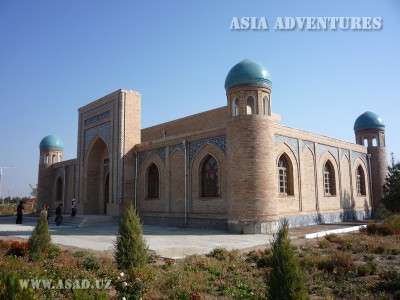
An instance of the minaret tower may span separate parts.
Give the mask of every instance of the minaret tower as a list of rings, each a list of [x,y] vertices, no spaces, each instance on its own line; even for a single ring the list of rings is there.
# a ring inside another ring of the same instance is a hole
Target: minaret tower
[[[269,72],[264,66],[254,61],[246,59],[235,65],[229,72],[225,81],[225,85],[229,118],[226,133],[228,157],[228,224],[230,232],[253,233],[270,233],[275,231],[278,225],[277,186],[274,166],[274,150],[273,119],[271,115],[271,81]]]
[[[388,166],[385,139],[385,126],[381,117],[374,113],[369,111],[367,111],[357,118],[354,125],[354,130],[357,144],[363,145],[367,147],[369,157],[372,183],[372,205],[375,212],[379,207],[383,193],[383,186],[388,173],[387,164]]]
[[[38,210],[42,210],[45,204],[51,204],[52,200],[52,166],[54,163],[62,161],[62,157],[63,153],[64,145],[61,139],[53,135],[49,135],[42,139],[39,146],[40,150],[40,156],[38,178],[38,188],[37,192]]]

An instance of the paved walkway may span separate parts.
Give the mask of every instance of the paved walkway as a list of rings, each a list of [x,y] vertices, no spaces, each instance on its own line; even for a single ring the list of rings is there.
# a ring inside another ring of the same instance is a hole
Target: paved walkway
[[[148,245],[150,250],[153,250],[162,257],[173,258],[180,258],[188,255],[209,253],[213,249],[217,247],[223,247],[229,250],[236,249],[242,249],[265,245],[269,244],[272,239],[272,235],[258,234],[253,235],[231,234],[222,230],[200,229],[171,227],[144,225],[143,230],[145,239]],[[117,225],[87,227],[57,226],[50,224],[49,226],[53,242],[58,244],[102,251],[113,250],[113,242],[115,242],[117,231]],[[11,236],[28,239],[37,221],[36,217],[24,216],[23,223],[19,225],[15,224],[15,217],[0,217],[0,236]],[[294,228],[291,232],[292,238],[301,238],[306,233],[315,232],[352,226],[360,224],[341,223],[333,225],[320,225],[301,228]]]
[[[229,250],[236,249],[241,249],[268,244],[273,236],[269,235],[246,235],[230,234],[223,230],[201,229],[170,227],[145,225],[143,228],[144,237],[148,245],[150,250],[154,250],[157,254],[163,257],[174,258],[180,258],[187,255],[208,253],[213,249],[217,247],[223,247]],[[83,227],[57,226],[50,223],[49,227],[52,237],[54,243],[71,246],[102,251],[112,250],[118,229],[116,225],[110,226]],[[28,239],[36,223],[37,218],[24,216],[23,224],[19,225],[15,224],[15,217],[0,217],[0,235],[5,236],[11,236]]]

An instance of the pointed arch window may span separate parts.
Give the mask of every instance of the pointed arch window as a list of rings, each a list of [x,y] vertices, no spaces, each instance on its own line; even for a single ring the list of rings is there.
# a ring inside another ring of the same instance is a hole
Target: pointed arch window
[[[264,115],[269,115],[269,100],[267,96],[264,96],[263,99],[263,105]]]
[[[256,102],[253,96],[249,96],[246,101],[246,113],[247,115],[256,114]]]
[[[335,174],[334,169],[332,164],[329,160],[325,163],[324,168],[324,189],[325,195],[329,196],[333,196],[336,195],[336,189]]]
[[[237,97],[233,99],[231,106],[232,112],[231,111],[232,116],[238,116],[239,114],[239,102]]]
[[[147,177],[147,197],[151,199],[158,198],[159,198],[159,171],[157,166],[153,163],[149,166]]]
[[[278,161],[278,173],[279,193],[281,194],[288,195],[292,195],[294,194],[293,189],[293,177],[291,164],[289,159],[288,159],[285,154],[281,155]]]
[[[58,201],[62,201],[63,188],[62,179],[63,178],[59,177],[56,182],[56,200]]]
[[[53,154],[52,159],[52,163],[56,163],[57,162],[57,158],[56,154]]]
[[[212,156],[208,155],[203,162],[201,169],[201,197],[219,197],[220,192],[219,191],[219,168],[217,160]]]
[[[356,181],[357,191],[357,195],[361,196],[365,196],[366,195],[365,178],[365,174],[363,168],[359,165],[356,172]]]

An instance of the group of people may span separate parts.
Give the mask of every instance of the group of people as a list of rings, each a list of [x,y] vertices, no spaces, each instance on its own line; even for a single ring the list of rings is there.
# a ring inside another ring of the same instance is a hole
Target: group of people
[[[16,224],[22,224],[22,220],[24,207],[24,203],[21,199],[17,207],[17,213]],[[62,203],[60,203],[57,207],[55,212],[56,216],[55,222],[56,221],[56,226],[60,225],[63,219],[62,212]],[[77,211],[75,199],[72,199],[71,208],[71,215],[72,217],[76,216]],[[47,213],[47,219],[49,222],[50,212],[50,206],[46,204],[45,209]]]

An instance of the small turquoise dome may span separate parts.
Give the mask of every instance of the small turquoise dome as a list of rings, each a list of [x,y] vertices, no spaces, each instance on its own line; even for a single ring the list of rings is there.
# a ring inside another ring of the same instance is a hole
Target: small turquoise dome
[[[379,129],[384,130],[385,126],[381,117],[374,113],[369,111],[367,111],[361,115],[357,118],[354,124],[354,131],[356,132],[360,130],[367,129]]]
[[[246,59],[232,67],[227,76],[225,82],[225,89],[227,90],[234,87],[242,85],[256,85],[265,87],[270,88],[272,83],[270,74],[268,70],[261,64],[252,60]]]
[[[64,149],[64,145],[62,140],[58,137],[54,135],[49,135],[42,139],[42,140],[40,143],[40,150],[44,150],[53,149],[62,150]]]

